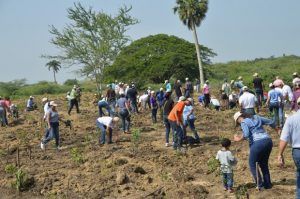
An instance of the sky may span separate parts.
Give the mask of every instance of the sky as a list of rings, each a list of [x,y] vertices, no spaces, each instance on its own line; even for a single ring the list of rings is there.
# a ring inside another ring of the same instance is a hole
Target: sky
[[[49,26],[53,25],[60,30],[69,22],[66,9],[72,7],[75,1],[87,7],[91,6],[95,11],[103,11],[114,15],[122,5],[132,6],[131,15],[141,22],[128,30],[128,35],[134,40],[154,34],[163,33],[180,37],[193,42],[192,32],[188,30],[174,13],[172,9],[175,5],[175,0],[84,0],[79,1],[69,0],[0,0],[0,82],[13,81],[11,80],[26,78],[28,83],[33,83],[44,80],[53,81],[53,75],[45,66],[48,60],[41,58],[41,55],[54,55],[59,53],[58,49],[50,43],[52,37],[49,31]],[[210,0],[206,18],[197,30],[200,43],[213,49],[218,55],[214,58],[212,62],[226,62],[234,60],[243,60],[274,56],[289,55],[300,55],[300,0],[294,0],[225,0]],[[68,79],[80,78],[73,72],[76,68],[64,66],[57,75],[57,79],[61,83]]]

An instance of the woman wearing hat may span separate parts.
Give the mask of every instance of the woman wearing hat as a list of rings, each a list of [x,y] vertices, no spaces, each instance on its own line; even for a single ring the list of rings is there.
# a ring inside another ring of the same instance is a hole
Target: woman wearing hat
[[[50,107],[46,115],[46,121],[48,125],[47,127],[48,129],[45,136],[42,140],[41,145],[41,149],[43,150],[45,149],[45,145],[54,138],[55,140],[56,148],[59,149],[59,115],[56,108],[57,106],[57,104],[53,101],[51,101],[49,105],[50,105]]]
[[[252,116],[245,113],[237,112],[234,116],[234,120],[237,124],[241,126],[242,131],[242,135],[234,135],[234,141],[241,141],[247,139],[249,143],[250,148],[249,161],[250,170],[255,181],[259,189],[263,188],[268,189],[272,187],[270,174],[268,164],[269,157],[272,150],[273,144],[271,139],[268,133],[263,127],[264,125],[268,125],[273,128],[277,127],[276,126],[274,121],[257,115]],[[260,166],[263,177],[263,179],[257,167]],[[256,175],[258,170],[258,176]]]

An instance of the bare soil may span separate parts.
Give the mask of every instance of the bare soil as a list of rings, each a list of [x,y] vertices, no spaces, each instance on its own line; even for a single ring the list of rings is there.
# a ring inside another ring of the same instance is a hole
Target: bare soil
[[[217,111],[204,109],[196,103],[196,125],[201,138],[201,144],[186,147],[186,153],[177,153],[170,147],[165,147],[165,138],[164,127],[158,115],[158,124],[152,124],[149,110],[132,116],[132,128],[141,130],[141,136],[136,145],[132,143],[132,135],[124,135],[118,129],[113,132],[114,144],[99,146],[98,141],[100,133],[95,127],[98,111],[91,103],[92,93],[84,93],[81,103],[81,114],[76,114],[74,109],[71,116],[66,115],[66,102],[62,96],[52,98],[59,103],[58,109],[62,119],[71,119],[73,124],[73,130],[68,129],[62,122],[60,128],[61,144],[62,148],[59,152],[55,149],[53,141],[49,143],[45,152],[40,149],[40,141],[44,133],[44,124],[41,120],[42,109],[40,104],[40,111],[28,112],[21,111],[19,122],[11,122],[10,127],[1,127],[0,132],[0,198],[115,198],[248,198],[282,198],[286,199],[295,197],[295,168],[291,156],[291,149],[286,150],[286,165],[283,169],[278,167],[276,158],[278,149],[278,135],[270,129],[267,130],[272,136],[274,147],[269,161],[272,180],[274,185],[270,190],[257,191],[253,183],[248,164],[248,155],[249,151],[248,142],[232,143],[231,150],[238,159],[238,163],[234,170],[235,193],[228,193],[223,191],[221,179],[218,171],[209,172],[208,159],[214,158],[220,147],[220,140],[224,137],[232,138],[233,134],[241,130],[234,127],[232,116],[236,110]],[[6,173],[4,168],[9,164],[17,165],[17,148],[19,148],[20,166],[34,182],[22,192],[18,193],[11,185],[15,177]],[[71,148],[77,148],[82,157],[83,163],[78,163],[71,155]],[[37,102],[42,97],[37,97]],[[23,99],[18,103],[24,103]]]

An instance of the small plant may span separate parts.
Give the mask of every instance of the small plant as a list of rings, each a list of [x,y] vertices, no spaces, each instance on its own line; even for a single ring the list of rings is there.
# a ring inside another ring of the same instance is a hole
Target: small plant
[[[12,164],[7,164],[5,168],[5,172],[11,175],[15,176],[15,181],[11,184],[13,188],[16,188],[18,192],[22,191],[23,190],[27,187],[30,186],[30,181],[27,177],[26,171],[25,173],[21,168],[18,169],[17,167]]]
[[[220,164],[218,160],[213,157],[212,157],[208,160],[207,164],[208,168],[208,173],[214,173],[220,166]]]
[[[134,129],[132,132],[132,149],[134,154],[136,154],[136,153],[138,150],[138,148],[140,140],[140,136],[141,132],[140,134],[140,129]]]
[[[84,158],[82,154],[83,153],[79,151],[78,148],[72,148],[71,151],[71,157],[73,161],[77,164],[83,164],[84,162]]]
[[[12,175],[16,173],[17,171],[17,167],[16,166],[12,164],[9,164],[5,166],[5,172]]]

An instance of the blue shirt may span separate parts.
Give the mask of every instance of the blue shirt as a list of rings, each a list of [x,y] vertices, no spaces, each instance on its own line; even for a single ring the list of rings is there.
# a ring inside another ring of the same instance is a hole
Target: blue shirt
[[[183,113],[183,120],[186,121],[188,119],[195,119],[195,116],[193,111],[192,114],[188,117],[190,118],[187,118],[188,114],[193,110],[193,106],[191,105],[187,106],[187,104],[184,108]]]
[[[27,102],[27,106],[28,108],[32,108],[34,104],[34,101],[31,99],[30,98]]]
[[[275,120],[271,120],[267,118],[262,117],[257,115],[255,115],[251,118],[245,118],[242,123],[241,121],[241,126],[243,133],[243,137],[249,141],[249,145],[251,146],[254,142],[268,138],[270,138],[270,137],[263,127],[263,125],[268,125],[274,128],[275,128],[276,125]]]
[[[171,83],[167,83],[166,86],[166,91],[171,90]]]
[[[279,103],[279,98],[282,97],[282,93],[274,89],[273,89],[268,92],[268,96],[270,99],[270,104],[274,104]]]
[[[299,109],[296,113],[288,117],[284,125],[280,139],[291,144],[292,148],[300,148],[300,111]]]
[[[118,106],[120,110],[124,110],[128,108],[126,108],[127,99],[124,97],[119,99],[118,99],[116,104],[117,108]]]
[[[160,106],[164,105],[163,104],[165,95],[163,91],[159,91],[161,92],[158,92],[156,97],[158,101]]]

